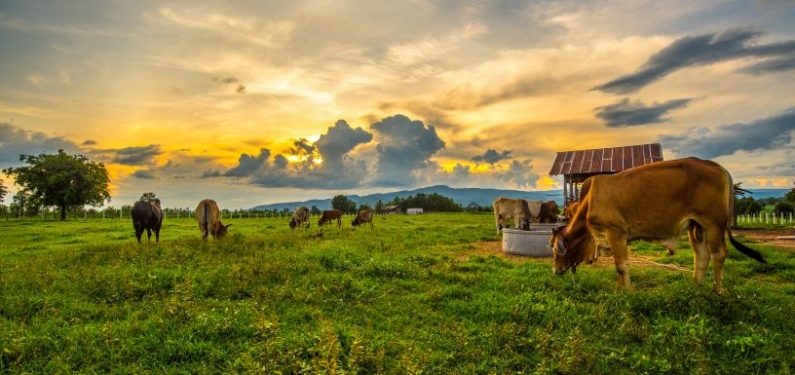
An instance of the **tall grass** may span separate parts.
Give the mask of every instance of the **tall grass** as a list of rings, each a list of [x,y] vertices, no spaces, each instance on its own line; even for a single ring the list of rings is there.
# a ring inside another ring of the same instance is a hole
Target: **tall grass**
[[[161,243],[135,243],[131,224],[124,220],[83,220],[65,222],[20,221],[0,222],[0,371],[39,373],[70,372],[171,372],[194,373],[241,372],[274,373],[681,373],[789,373],[795,365],[795,253],[758,245],[771,264],[762,266],[733,250],[726,266],[725,295],[713,295],[708,285],[694,286],[687,273],[658,269],[632,267],[635,293],[615,289],[615,270],[582,266],[576,276],[553,277],[549,260],[513,261],[474,250],[476,242],[498,240],[489,214],[434,214],[415,216],[378,216],[374,228],[351,228],[347,219],[344,228],[290,232],[285,219],[233,219],[230,237],[220,241],[202,241],[192,220],[166,220]],[[684,240],[677,255],[669,258],[658,244],[637,243],[635,252],[692,267],[692,255]]]

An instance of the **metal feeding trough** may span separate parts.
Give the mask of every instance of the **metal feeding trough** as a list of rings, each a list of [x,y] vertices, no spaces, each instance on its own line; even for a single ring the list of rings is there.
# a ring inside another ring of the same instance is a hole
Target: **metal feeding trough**
[[[530,230],[524,230],[510,229],[506,228],[502,230],[502,248],[503,252],[509,254],[536,257],[552,257],[552,251],[549,247],[549,241],[552,234],[552,229],[558,224],[531,224]]]

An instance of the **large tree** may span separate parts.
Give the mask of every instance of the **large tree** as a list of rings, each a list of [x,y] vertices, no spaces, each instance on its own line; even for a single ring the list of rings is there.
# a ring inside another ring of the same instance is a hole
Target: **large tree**
[[[39,205],[60,207],[60,219],[65,221],[67,210],[72,207],[87,205],[99,206],[110,199],[109,186],[110,180],[104,164],[90,161],[85,156],[77,154],[72,155],[60,150],[56,154],[20,155],[20,161],[26,165],[21,167],[4,169],[4,173],[14,176],[17,184],[22,187],[22,191],[29,194],[32,201]]]
[[[341,210],[342,211],[348,213],[356,212],[356,203],[352,201],[344,195],[338,195],[333,197],[331,202],[332,208]]]
[[[4,201],[5,195],[6,195],[8,190],[7,189],[4,184],[3,180],[0,180],[0,203]]]

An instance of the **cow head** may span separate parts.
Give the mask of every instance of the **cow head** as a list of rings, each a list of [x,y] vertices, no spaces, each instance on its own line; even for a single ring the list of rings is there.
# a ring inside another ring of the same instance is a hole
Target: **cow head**
[[[295,229],[296,225],[297,227],[297,222],[295,218],[291,218],[289,225],[291,229]]]
[[[323,225],[330,220],[324,215],[322,215],[319,220],[318,222],[318,226],[322,226]]]
[[[233,225],[232,224],[224,225],[220,222],[216,222],[213,229],[214,229],[214,237],[218,238],[222,238],[223,237],[228,233],[228,228]]]
[[[361,224],[359,216],[358,215],[353,219],[352,224],[353,226],[357,226]]]
[[[566,242],[564,234],[566,230],[566,226],[559,226],[554,228],[549,242],[549,246],[552,250],[553,256],[553,270],[555,274],[559,275],[563,274],[573,265],[571,260],[573,255]]]

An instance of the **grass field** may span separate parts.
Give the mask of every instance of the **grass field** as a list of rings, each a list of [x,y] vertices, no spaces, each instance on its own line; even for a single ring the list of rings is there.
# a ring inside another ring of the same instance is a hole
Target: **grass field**
[[[689,273],[657,268],[630,266],[635,292],[617,291],[613,267],[580,266],[576,278],[552,276],[550,260],[512,260],[482,250],[482,242],[499,240],[489,214],[430,214],[417,216],[378,216],[374,228],[351,228],[347,217],[344,228],[290,232],[285,219],[232,219],[231,236],[221,241],[202,241],[193,220],[165,220],[161,244],[136,244],[129,220],[0,221],[0,372],[57,373],[67,372],[178,373],[254,372],[259,373],[567,373],[600,374],[636,373],[785,374],[795,369],[795,253],[753,243],[771,263],[762,266],[731,248],[726,268],[725,294],[713,295],[709,283],[695,287]],[[692,253],[684,240],[672,258],[657,244],[636,243],[633,251],[662,263],[676,263],[692,269]]]

